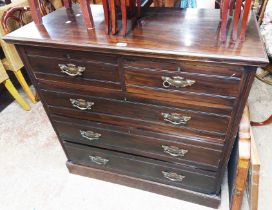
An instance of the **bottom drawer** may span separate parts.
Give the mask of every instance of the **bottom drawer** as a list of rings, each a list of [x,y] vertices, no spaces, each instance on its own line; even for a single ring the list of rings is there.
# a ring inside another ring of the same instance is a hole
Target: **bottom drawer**
[[[184,166],[178,167],[168,163],[151,159],[121,153],[108,150],[98,149],[98,148],[80,145],[66,142],[63,142],[68,155],[69,160],[74,163],[110,171],[116,172],[122,174],[145,179],[169,185],[175,186],[192,190],[204,193],[208,193],[212,194],[215,193],[216,186],[216,182],[215,173],[191,168]]]

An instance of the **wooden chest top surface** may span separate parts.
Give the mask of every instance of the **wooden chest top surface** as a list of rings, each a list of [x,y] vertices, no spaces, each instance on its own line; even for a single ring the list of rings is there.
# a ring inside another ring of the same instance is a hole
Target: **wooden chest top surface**
[[[268,60],[261,40],[256,22],[253,13],[250,17],[247,30],[246,39],[242,44],[238,42],[234,44],[229,40],[223,44],[218,41],[218,28],[220,21],[219,14],[219,10],[199,9],[189,9],[185,10],[161,8],[151,8],[147,10],[143,18],[139,21],[132,31],[131,30],[125,38],[120,35],[106,35],[104,31],[104,19],[102,5],[91,5],[95,23],[95,30],[87,31],[83,20],[81,11],[77,5],[73,5],[73,11],[62,8],[44,17],[42,26],[37,26],[33,22],[7,35],[4,39],[9,42],[26,45],[32,45],[56,47],[84,50],[88,50],[137,56],[138,55],[144,55],[147,57],[157,57],[184,60],[210,61],[249,65],[264,65]],[[121,46],[117,43],[126,43],[126,46]]]

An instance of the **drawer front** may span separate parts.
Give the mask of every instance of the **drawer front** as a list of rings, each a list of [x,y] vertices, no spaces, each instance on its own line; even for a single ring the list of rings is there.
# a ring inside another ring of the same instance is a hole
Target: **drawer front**
[[[130,69],[132,68],[142,70],[150,70],[169,71],[173,73],[184,73],[188,75],[201,75],[214,76],[219,78],[223,78],[227,79],[234,78],[238,79],[242,77],[242,73],[244,69],[242,66],[237,66],[220,64],[195,62],[185,61],[181,61],[156,59],[135,58],[131,58],[127,57],[128,58],[123,58],[122,62],[124,69]]]
[[[141,157],[111,151],[69,143],[64,144],[66,150],[68,154],[69,159],[74,163],[110,171],[117,172],[123,174],[158,182],[169,185],[194,190],[199,192],[208,193],[214,193],[216,185],[215,173],[191,168],[185,166],[181,166],[177,167],[174,165],[164,162]]]
[[[178,132],[184,130],[189,130],[192,132],[212,133],[224,136],[228,126],[229,118],[225,117],[221,117],[210,114],[192,112],[171,108],[154,106],[137,103],[125,102],[117,100],[111,100],[103,98],[91,97],[68,93],[58,92],[42,91],[43,96],[45,99],[47,104],[51,106],[57,106],[63,108],[71,108],[75,110],[79,110],[82,114],[97,113],[126,118],[130,118],[142,121],[148,122],[154,125],[161,125],[175,130]],[[82,100],[85,104],[81,106],[75,104]],[[88,109],[88,104],[89,102],[90,106]]]
[[[167,90],[150,88],[142,86],[127,86],[126,89],[128,93],[127,98],[128,100],[149,103],[156,105],[170,106],[184,109],[188,109],[196,111],[200,110],[206,112],[210,112],[222,115],[230,116],[236,101],[236,98],[232,97],[217,97],[204,94],[183,93],[176,91]]]
[[[238,96],[239,92],[240,79],[234,78],[236,79],[231,78],[227,79],[222,78],[208,75],[201,75],[193,74],[189,75],[182,72],[172,72],[148,70],[137,70],[132,68],[130,69],[126,69],[125,74],[125,79],[127,87],[134,86],[154,88],[160,90],[174,91],[177,93],[194,93],[212,95],[220,97],[234,97]]]
[[[75,120],[71,118],[61,118],[61,122],[57,116],[53,120],[54,127],[56,128],[57,132],[62,140],[67,141],[99,147],[132,154],[139,155],[155,159],[176,163],[180,163],[193,164],[199,167],[203,166],[207,169],[216,170],[220,160],[222,151],[208,148],[185,144],[186,140],[177,142],[169,141],[169,139],[158,139],[156,138],[129,134],[129,131],[116,126],[114,127],[104,124]],[[191,142],[188,138],[187,142]]]
[[[103,87],[104,88],[121,89],[120,85],[120,81],[117,63],[106,63],[102,60],[94,60],[80,59],[78,60],[70,58],[58,58],[62,56],[51,57],[28,55],[29,61],[36,78],[39,79],[64,82],[68,82],[72,83],[76,85],[86,85]],[[89,53],[90,55],[93,53]]]
[[[69,59],[75,60],[79,60],[82,62],[97,62],[116,65],[118,64],[117,57],[117,56],[111,54],[95,53],[89,51],[87,52],[81,51],[77,51],[64,49],[60,49],[41,47],[25,47],[26,54],[30,57],[46,57],[51,58],[62,59],[71,60]]]
[[[201,139],[205,141],[221,145],[225,143],[225,136],[214,132],[207,132],[181,128],[183,127],[171,126],[164,124],[156,123],[122,117],[105,114],[90,112],[86,112],[79,110],[75,109],[58,107],[54,106],[48,106],[49,112],[50,114],[54,114],[56,115],[69,117],[78,119],[91,121],[113,125],[129,128],[135,129],[139,131],[149,132],[153,132],[161,134],[178,136],[182,136],[188,138],[197,139]]]
[[[69,61],[47,58],[32,58],[29,59],[36,78],[39,79],[54,81],[63,82],[67,82],[72,83],[75,85],[96,86],[104,88],[121,89],[119,78],[118,70],[117,66],[112,65],[108,65],[93,63],[85,63],[78,61]],[[80,75],[74,76],[69,75],[65,70],[63,72],[59,65],[66,65],[72,64],[79,68],[83,67],[84,71]]]

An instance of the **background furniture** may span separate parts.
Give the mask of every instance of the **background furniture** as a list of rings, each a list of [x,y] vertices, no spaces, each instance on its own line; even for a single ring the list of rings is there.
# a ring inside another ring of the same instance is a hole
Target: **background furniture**
[[[240,124],[239,131],[236,142],[232,151],[231,157],[228,166],[228,177],[230,196],[230,210],[240,210],[241,208],[243,198],[246,187],[247,179],[248,174],[250,165],[250,150],[251,152],[250,146],[251,142],[250,141],[251,137],[250,136],[250,130],[249,111],[247,106],[244,110],[242,118]]]
[[[22,8],[27,5],[27,1],[18,1],[20,2],[12,3],[11,4],[1,7],[0,8],[0,20],[6,20],[4,24],[0,24],[0,41],[5,57],[2,61],[3,64],[5,69],[13,72],[26,93],[33,103],[37,103],[34,96],[28,85],[25,80],[21,72],[21,70],[24,66],[14,46],[3,41],[2,38],[4,35],[22,25],[31,21],[31,17],[29,13],[28,17],[25,12],[22,12],[23,16],[17,19],[17,18],[13,19],[17,15],[21,16],[21,12],[16,12],[14,13],[11,9],[9,13],[5,13],[11,8],[19,6]],[[10,24],[9,30],[4,30],[8,28],[8,23],[11,19]],[[9,18],[8,16],[13,17]],[[6,17],[2,17],[6,15]]]
[[[242,203],[244,194],[247,193],[250,210],[257,210],[258,208],[259,175],[260,171],[260,161],[256,145],[250,124],[249,115],[249,110],[247,105],[244,110],[240,125],[239,131],[235,145],[231,155],[230,161],[228,165],[228,175],[230,202],[230,210],[240,210]]]
[[[66,9],[60,9],[44,17],[44,24],[42,29],[31,23],[7,35],[4,40],[15,44],[31,76],[68,159],[67,166],[72,173],[114,182],[217,208],[221,200],[219,194],[223,176],[238,129],[239,124],[257,66],[264,65],[268,62],[258,31],[254,16],[250,16],[248,39],[236,48],[219,45],[216,37],[218,33],[214,26],[220,22],[218,10],[174,10],[166,8],[150,8],[146,10],[145,24],[137,25],[126,37],[109,36],[105,34],[103,22],[103,6],[93,4],[92,9],[96,28],[94,33],[88,33],[84,28],[84,22],[81,16],[77,17],[67,13]],[[74,14],[79,13],[79,7],[73,6]],[[70,20],[70,24],[60,24]],[[37,33],[30,33],[33,29]]]
[[[267,125],[272,123],[272,114],[270,117],[262,122],[259,122],[251,121],[251,125],[254,126],[262,126]]]
[[[12,83],[9,78],[1,61],[0,62],[0,84],[2,84],[3,83],[9,92],[20,105],[24,110],[30,110],[30,106],[28,104],[20,95]]]
[[[79,3],[81,8],[85,22],[85,24],[88,30],[93,29],[94,27],[93,23],[93,19],[91,10],[90,5],[91,1],[89,0],[78,0]],[[28,0],[30,9],[32,14],[33,21],[38,25],[42,25],[43,24],[42,19],[42,14],[40,9],[39,2],[38,0]],[[72,0],[63,0],[63,4],[65,8],[72,8]]]
[[[261,166],[259,155],[257,149],[256,144],[252,130],[251,126],[250,128],[250,133],[251,149],[250,153],[251,155],[250,162],[250,166],[248,174],[247,187],[247,191],[248,199],[250,210],[258,210],[259,187],[260,169],[260,164]]]
[[[266,49],[269,57],[270,59],[270,64],[263,68],[258,70],[256,77],[263,82],[267,84],[272,85],[272,37],[272,18],[271,13],[272,5],[271,1],[265,0],[263,0],[259,10],[257,11],[258,17],[258,22],[261,28],[260,29],[262,35],[264,40]]]

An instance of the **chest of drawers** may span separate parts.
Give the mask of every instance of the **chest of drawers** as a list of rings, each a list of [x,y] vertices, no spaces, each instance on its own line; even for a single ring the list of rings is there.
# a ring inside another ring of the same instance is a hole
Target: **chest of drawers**
[[[217,31],[215,26],[219,24],[219,10],[172,10],[151,8],[131,33],[126,37],[104,35],[103,26],[103,15],[101,6],[94,6],[95,31],[85,31],[84,24],[76,6],[72,14],[70,10],[60,9],[45,17],[43,26],[36,26],[32,23],[6,36],[5,40],[15,44],[37,90],[46,111],[68,159],[66,167],[73,173],[122,184],[216,208],[220,201],[220,186],[238,128],[239,121],[248,96],[257,66],[266,64],[267,60],[254,17],[250,19],[247,40],[243,43],[217,43]]]

